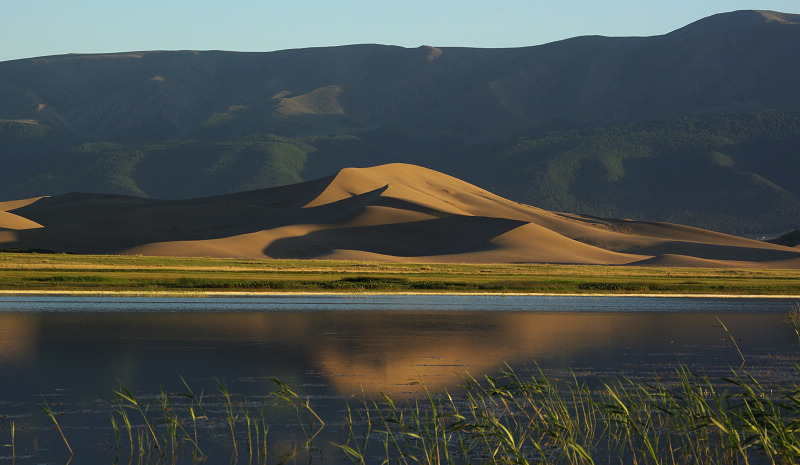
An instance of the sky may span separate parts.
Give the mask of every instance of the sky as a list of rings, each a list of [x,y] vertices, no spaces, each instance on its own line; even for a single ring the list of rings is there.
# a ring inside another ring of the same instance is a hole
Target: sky
[[[311,47],[371,43],[412,47],[427,45],[443,47],[513,47],[537,45],[582,35],[633,36],[661,35],[712,14],[743,9],[773,10],[788,13],[800,13],[800,0],[730,0],[481,0],[340,0],[336,1],[312,0],[0,0],[0,61],[70,53],[103,53],[152,50],[206,50],[267,51]]]

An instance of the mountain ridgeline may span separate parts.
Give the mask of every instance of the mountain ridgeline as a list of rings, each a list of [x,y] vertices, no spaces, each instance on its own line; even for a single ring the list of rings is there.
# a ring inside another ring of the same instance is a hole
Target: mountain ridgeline
[[[526,48],[484,49],[359,45],[259,53],[175,51],[46,57],[0,62],[0,200],[82,191],[159,198],[194,198],[290,184],[327,176],[343,168],[402,162],[426,166],[455,176],[514,200],[548,209],[602,216],[669,221],[733,233],[747,234],[787,231],[800,225],[800,69],[800,16],[759,10],[717,14],[662,36],[619,38],[589,36]]]

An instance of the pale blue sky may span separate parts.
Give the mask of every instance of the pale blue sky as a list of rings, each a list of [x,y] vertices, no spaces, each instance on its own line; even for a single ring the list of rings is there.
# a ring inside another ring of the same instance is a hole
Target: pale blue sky
[[[611,0],[599,1],[577,0],[393,0],[342,0],[338,1],[286,0],[0,0],[0,61],[66,53],[98,53],[141,50],[212,50],[261,51],[361,43],[376,43],[415,47],[422,45],[480,47],[511,47],[536,45],[581,35],[634,36],[660,35],[712,14],[743,9],[764,9],[800,14],[800,0],[749,1],[729,0]]]

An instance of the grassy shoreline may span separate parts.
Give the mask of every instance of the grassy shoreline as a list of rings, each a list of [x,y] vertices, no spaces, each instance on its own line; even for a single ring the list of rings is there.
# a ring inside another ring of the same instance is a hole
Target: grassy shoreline
[[[270,260],[23,253],[2,252],[0,256],[0,294],[116,294],[189,296],[204,295],[332,294],[475,294],[612,295],[735,296],[800,297],[800,270],[635,267],[591,265],[501,264],[430,264],[305,260]]]

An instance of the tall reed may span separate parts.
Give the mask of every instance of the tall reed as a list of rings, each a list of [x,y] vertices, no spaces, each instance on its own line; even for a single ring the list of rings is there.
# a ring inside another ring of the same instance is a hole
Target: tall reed
[[[50,407],[43,395],[42,400],[44,404],[39,406],[39,408],[46,412],[49,417],[54,424],[61,436],[64,443],[69,451],[71,456],[74,456],[74,453],[69,443],[66,438],[64,433],[53,411]]]
[[[14,421],[10,421],[10,435],[11,441],[9,444],[5,444],[2,446],[11,448],[11,455],[12,461],[16,461],[16,443],[15,434],[16,430]]]
[[[126,407],[138,411],[144,423],[152,438],[154,447],[161,451],[161,446],[156,436],[156,434],[146,413],[149,406],[142,406],[134,395],[123,385],[121,385],[121,390],[115,392],[120,401],[119,405],[122,407]],[[140,439],[140,451],[142,447],[142,442]],[[128,424],[129,432],[130,430],[130,424]]]

